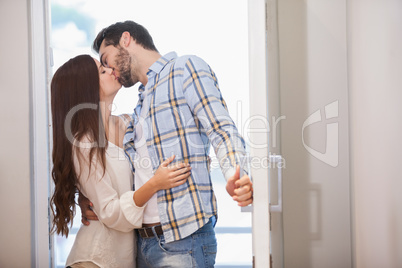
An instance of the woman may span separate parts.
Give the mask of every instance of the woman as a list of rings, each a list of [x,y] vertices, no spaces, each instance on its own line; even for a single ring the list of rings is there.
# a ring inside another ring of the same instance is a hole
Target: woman
[[[93,210],[100,220],[86,226],[82,226],[78,232],[72,249],[65,265],[72,267],[135,267],[135,239],[133,229],[141,227],[143,209],[146,203],[158,190],[171,188],[183,184],[190,174],[190,166],[183,164],[167,167],[173,161],[174,156],[164,161],[150,180],[135,192],[131,191],[133,179],[129,161],[125,159],[123,147],[123,137],[126,129],[123,118],[111,115],[110,107],[118,91],[121,87],[111,68],[104,67],[95,59],[87,55],[80,55],[68,61],[57,70],[51,82],[51,101],[53,128],[53,166],[52,175],[55,186],[54,193],[51,199],[51,206],[53,213],[53,231],[68,236],[69,231],[68,224],[72,222],[75,212],[75,196],[78,190],[93,202]]]

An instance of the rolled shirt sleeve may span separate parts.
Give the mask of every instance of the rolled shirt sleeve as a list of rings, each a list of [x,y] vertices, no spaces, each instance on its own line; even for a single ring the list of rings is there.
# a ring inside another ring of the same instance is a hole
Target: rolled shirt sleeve
[[[226,180],[230,177],[234,175],[236,167],[240,162],[240,157],[245,156],[245,143],[228,112],[226,104],[220,92],[217,79],[214,73],[207,63],[200,58],[192,55],[185,64],[183,80],[183,89],[186,100],[191,110],[196,116],[204,128],[219,161],[221,169]]]

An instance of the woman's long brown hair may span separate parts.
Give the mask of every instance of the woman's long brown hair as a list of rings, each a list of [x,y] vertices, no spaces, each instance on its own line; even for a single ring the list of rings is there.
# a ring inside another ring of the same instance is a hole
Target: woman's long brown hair
[[[52,224],[53,222],[52,231],[67,237],[69,232],[69,228],[72,224],[75,213],[75,202],[77,175],[75,171],[73,157],[74,148],[73,141],[80,141],[87,136],[94,145],[90,150],[89,157],[86,161],[90,164],[95,153],[105,170],[105,152],[107,144],[99,106],[100,99],[99,90],[100,85],[98,68],[93,58],[88,55],[81,55],[71,59],[64,64],[57,70],[52,79],[51,86],[51,102],[53,137],[53,150],[52,157],[53,163],[52,176],[54,183],[54,191],[50,204],[53,215]]]

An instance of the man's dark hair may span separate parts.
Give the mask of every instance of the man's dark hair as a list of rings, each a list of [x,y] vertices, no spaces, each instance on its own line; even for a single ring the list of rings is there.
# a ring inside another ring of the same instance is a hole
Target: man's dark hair
[[[129,32],[130,34],[136,42],[136,43],[140,45],[146,49],[154,51],[157,51],[152,38],[147,29],[141,25],[135,22],[131,21],[126,21],[122,22],[118,22],[103,29],[99,32],[93,43],[92,47],[95,52],[98,53],[101,45],[104,40],[106,46],[112,45],[116,47],[119,45],[119,41],[123,32]]]

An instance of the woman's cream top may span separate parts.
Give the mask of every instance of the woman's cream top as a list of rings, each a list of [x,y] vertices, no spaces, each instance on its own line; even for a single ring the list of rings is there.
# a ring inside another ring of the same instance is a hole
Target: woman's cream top
[[[81,225],[76,237],[71,251],[66,262],[66,266],[71,265],[77,262],[83,262],[90,261],[101,267],[106,267],[110,268],[115,267],[121,268],[128,267],[135,268],[136,246],[135,235],[133,229],[142,227],[143,207],[137,207],[134,202],[132,189],[133,177],[130,166],[123,149],[109,142],[106,152],[106,168],[104,173],[100,163],[94,155],[91,165],[88,162],[89,149],[92,144],[87,140],[75,143],[81,147],[74,154],[74,163],[79,182],[77,186],[83,195],[85,195],[93,204],[93,209],[100,221],[91,221],[89,226]],[[78,158],[76,154],[82,154],[83,157]]]

